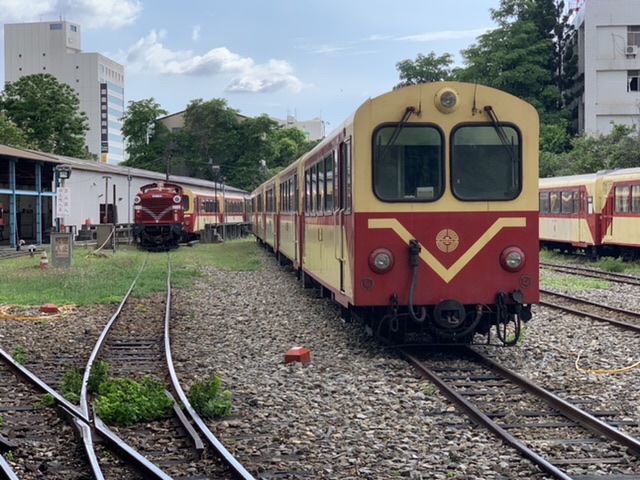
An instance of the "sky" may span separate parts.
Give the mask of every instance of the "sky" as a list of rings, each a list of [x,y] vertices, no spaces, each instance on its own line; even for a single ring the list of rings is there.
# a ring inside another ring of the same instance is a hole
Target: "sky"
[[[418,54],[452,54],[456,65],[462,65],[460,51],[475,43],[478,36],[495,27],[489,10],[499,8],[500,0],[273,0],[0,0],[2,85],[4,81],[4,24],[66,20],[80,25],[82,51],[106,56],[125,66],[125,103],[152,98],[168,113],[183,111],[192,100],[226,99],[228,106],[243,115],[253,117],[263,114],[284,120],[291,114],[299,121],[322,119],[327,133],[337,127],[368,99],[389,91],[400,81],[396,63],[405,60],[415,60]]]

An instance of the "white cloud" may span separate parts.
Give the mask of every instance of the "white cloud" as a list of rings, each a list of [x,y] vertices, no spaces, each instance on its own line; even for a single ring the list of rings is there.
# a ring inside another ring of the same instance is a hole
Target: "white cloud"
[[[402,41],[423,42],[449,40],[453,40],[467,38],[475,38],[491,30],[490,28],[483,28],[481,29],[459,31],[454,31],[450,30],[437,32],[429,32],[421,34],[405,36],[396,38],[396,40]]]
[[[0,20],[5,23],[49,21],[62,18],[77,23],[86,28],[108,27],[116,29],[125,25],[133,24],[142,10],[142,5],[139,0],[32,0],[28,1],[22,0],[0,0]]]
[[[249,93],[270,92],[287,89],[298,91],[304,86],[301,81],[293,75],[293,68],[288,62],[280,60],[270,60],[264,64],[256,65],[253,59],[236,54],[223,47],[214,48],[202,55],[196,55],[190,50],[173,51],[165,47],[161,41],[167,36],[166,31],[151,31],[148,35],[137,42],[126,52],[122,52],[116,56],[116,60],[125,64],[128,74],[143,72],[147,73],[162,74],[204,76],[226,75],[232,77],[230,84],[226,87],[226,91],[233,92]]]

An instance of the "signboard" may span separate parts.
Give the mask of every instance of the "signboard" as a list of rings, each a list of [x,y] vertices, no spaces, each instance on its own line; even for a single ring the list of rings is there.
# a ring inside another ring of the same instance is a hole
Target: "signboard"
[[[71,265],[73,249],[73,234],[69,233],[51,233],[51,262],[54,267],[68,267]]]
[[[70,196],[70,189],[67,187],[58,187],[56,191],[57,198],[56,205],[56,217],[59,218],[65,217],[71,215],[71,209],[70,205],[71,201]]]
[[[100,83],[100,94],[101,136],[100,134],[101,142],[101,153],[109,153],[109,143],[108,120],[108,87],[107,83]]]

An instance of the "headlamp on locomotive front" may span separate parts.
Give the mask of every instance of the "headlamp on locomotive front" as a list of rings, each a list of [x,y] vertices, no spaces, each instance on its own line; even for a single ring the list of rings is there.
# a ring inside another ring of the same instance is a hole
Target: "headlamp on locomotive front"
[[[500,256],[500,262],[503,269],[510,272],[516,272],[520,270],[525,266],[526,260],[524,252],[520,248],[512,246],[503,250]]]
[[[139,204],[141,201],[141,199],[139,195],[136,195],[134,198],[134,204]]]
[[[459,104],[459,96],[457,92],[451,88],[447,87],[440,90],[436,93],[434,101],[437,109],[441,112],[446,114],[454,112],[458,108]]]
[[[179,195],[175,195],[173,198],[173,201],[175,204],[179,204],[181,201],[181,197]]]
[[[372,252],[369,256],[368,262],[370,267],[374,272],[382,274],[389,272],[393,268],[395,261],[394,257],[390,250],[383,248],[378,248]]]

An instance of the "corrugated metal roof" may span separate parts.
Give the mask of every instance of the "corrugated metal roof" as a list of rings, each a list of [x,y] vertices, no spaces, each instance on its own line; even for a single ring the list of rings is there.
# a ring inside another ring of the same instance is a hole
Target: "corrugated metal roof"
[[[0,155],[48,162],[58,164],[65,164],[69,165],[74,169],[99,172],[103,174],[124,175],[130,175],[138,177],[147,178],[152,181],[159,180],[165,180],[166,174],[160,172],[156,172],[130,167],[107,164],[96,161],[79,159],[65,156],[39,152],[31,150],[12,147],[5,145],[0,145]],[[201,187],[211,189],[217,188],[222,190],[222,184],[202,179],[174,175],[170,175],[170,181],[175,183]],[[225,189],[236,192],[249,193],[245,191],[225,184]]]

